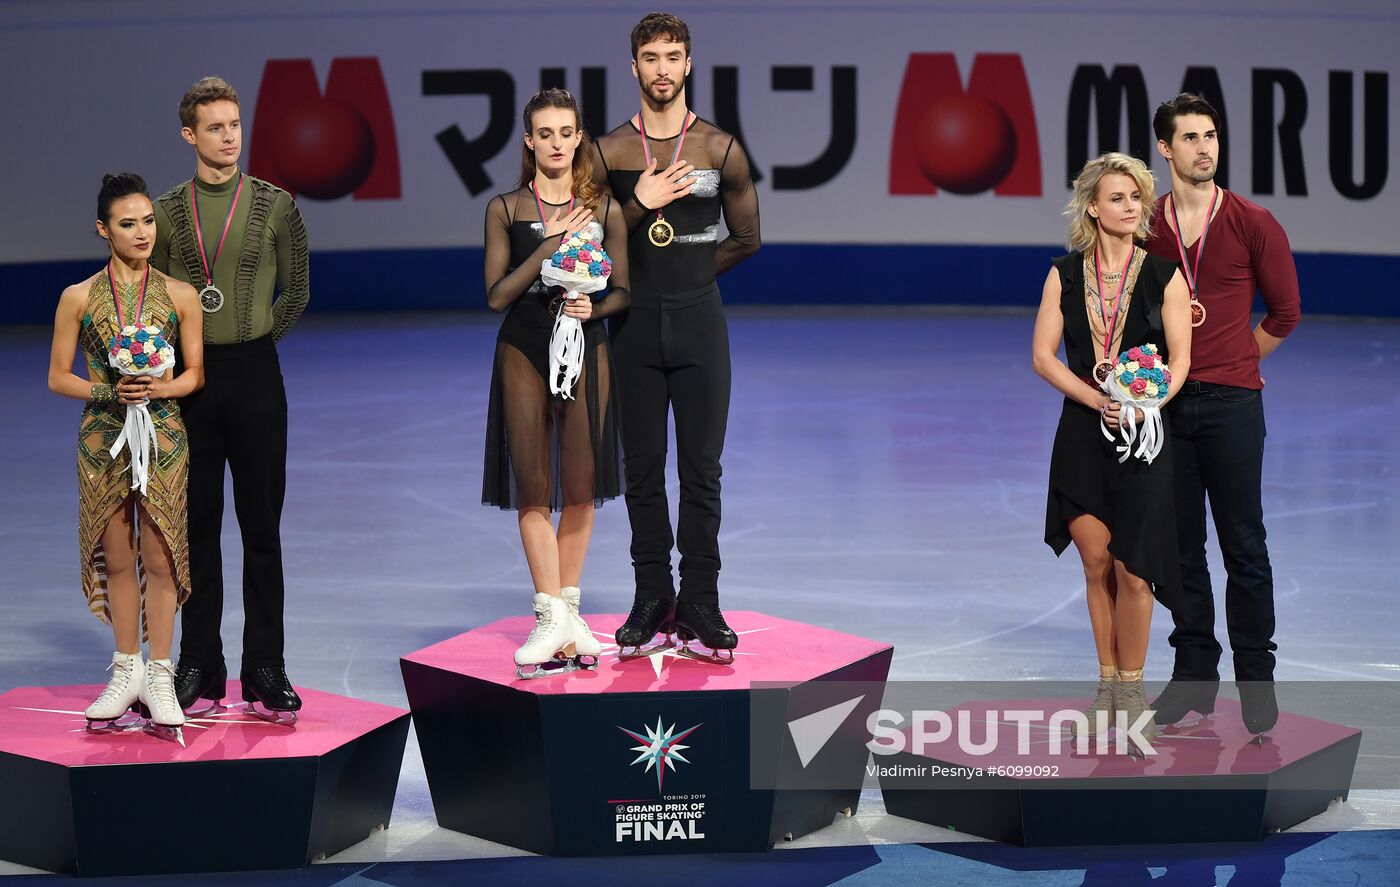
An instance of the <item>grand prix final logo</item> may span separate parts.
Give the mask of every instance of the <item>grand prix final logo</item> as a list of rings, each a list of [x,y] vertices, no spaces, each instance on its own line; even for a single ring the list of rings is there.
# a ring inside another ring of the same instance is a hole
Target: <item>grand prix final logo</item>
[[[381,68],[376,57],[334,58],[322,95],[311,59],[274,59],[265,63],[252,126],[249,172],[287,190],[316,200],[333,200],[352,193],[355,199],[396,199],[401,197],[400,167],[394,121]]]
[[[664,779],[667,768],[675,772],[675,762],[690,763],[680,752],[691,747],[680,743],[703,724],[698,724],[677,734],[675,724],[663,730],[662,721],[659,716],[656,727],[644,726],[645,736],[622,727],[618,727],[623,733],[642,744],[630,750],[640,753],[631,765],[645,763],[644,772],[649,771],[655,766],[657,780],[658,794],[664,794]]]
[[[992,188],[997,196],[1040,196],[1042,192],[1038,139],[1033,106],[1022,60],[1018,54],[976,54],[966,90],[962,86],[956,61],[952,53],[914,53],[909,56],[897,108],[891,149],[889,193],[893,195],[935,195],[940,188],[954,194],[977,194]]]
[[[690,763],[681,752],[692,747],[681,743],[704,724],[698,724],[677,733],[676,723],[664,728],[662,719],[658,717],[655,727],[644,726],[644,735],[619,726],[619,730],[640,744],[629,750],[640,753],[631,765],[645,764],[643,773],[655,769],[659,800],[612,801],[616,843],[705,839],[703,824],[708,814],[706,794],[701,793],[664,795],[664,781],[667,770],[676,771],[676,762]]]

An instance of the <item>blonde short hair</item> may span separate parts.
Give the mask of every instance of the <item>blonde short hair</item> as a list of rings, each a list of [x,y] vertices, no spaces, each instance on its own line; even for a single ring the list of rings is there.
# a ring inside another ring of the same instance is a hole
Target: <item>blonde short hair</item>
[[[1097,221],[1087,213],[1088,206],[1096,199],[1101,180],[1104,176],[1115,173],[1129,176],[1134,180],[1142,200],[1143,210],[1134,238],[1139,241],[1146,240],[1150,234],[1152,220],[1155,210],[1155,178],[1146,165],[1136,158],[1119,152],[1109,152],[1087,162],[1072,184],[1072,197],[1064,213],[1070,219],[1067,242],[1070,249],[1083,252],[1093,246],[1097,238]]]

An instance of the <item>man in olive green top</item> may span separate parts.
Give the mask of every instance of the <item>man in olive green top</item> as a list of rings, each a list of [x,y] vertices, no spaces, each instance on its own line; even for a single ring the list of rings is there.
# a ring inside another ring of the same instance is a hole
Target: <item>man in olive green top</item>
[[[221,537],[225,464],[232,473],[234,502],[244,549],[243,590],[245,622],[241,676],[243,699],[267,717],[292,720],[302,703],[284,672],[284,589],[279,523],[286,489],[287,403],[275,346],[301,315],[309,299],[308,245],[305,229],[291,194],[242,172],[238,166],[242,140],[238,94],[221,78],[207,77],[194,84],[180,101],[181,135],[196,153],[196,176],[162,195],[156,203],[157,239],[150,263],[171,276],[190,283],[199,291],[204,318],[206,381],[203,390],[181,402],[190,445],[189,522],[192,593],[182,612],[182,634],[176,688],[181,706],[189,710],[201,698],[217,703],[225,696],[227,673],[220,634],[223,600]]]

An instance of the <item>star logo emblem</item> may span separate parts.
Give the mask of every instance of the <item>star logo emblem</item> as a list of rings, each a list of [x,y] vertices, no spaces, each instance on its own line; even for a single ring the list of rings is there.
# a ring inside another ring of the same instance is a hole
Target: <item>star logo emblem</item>
[[[618,726],[622,732],[642,744],[631,749],[641,754],[631,763],[634,765],[645,762],[644,772],[650,771],[655,765],[659,795],[663,792],[665,771],[669,769],[675,771],[675,761],[690,763],[680,752],[692,746],[679,744],[703,724],[698,724],[677,734],[675,724],[663,730],[662,721],[659,716],[656,727],[644,726],[645,736]]]

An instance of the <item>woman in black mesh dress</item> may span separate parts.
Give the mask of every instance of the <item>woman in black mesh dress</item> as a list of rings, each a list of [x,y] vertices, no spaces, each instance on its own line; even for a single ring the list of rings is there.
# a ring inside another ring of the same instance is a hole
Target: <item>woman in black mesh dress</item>
[[[484,276],[487,302],[493,311],[508,311],[497,338],[487,426],[482,503],[517,511],[521,538],[534,587],[535,628],[515,656],[517,667],[549,663],[561,655],[573,665],[600,652],[600,645],[579,615],[579,582],[593,526],[594,509],[620,492],[620,456],[617,384],[603,318],[626,309],[630,301],[625,226],[618,207],[593,184],[592,157],[573,96],[562,89],[548,89],[533,96],[525,107],[522,173],[517,189],[491,199],[486,212]],[[545,286],[539,271],[568,236],[576,232],[601,243],[611,258],[610,290],[566,301],[560,288]],[[569,398],[550,394],[549,343],[559,312],[583,322],[583,368]],[[557,531],[550,515],[561,511]]]

